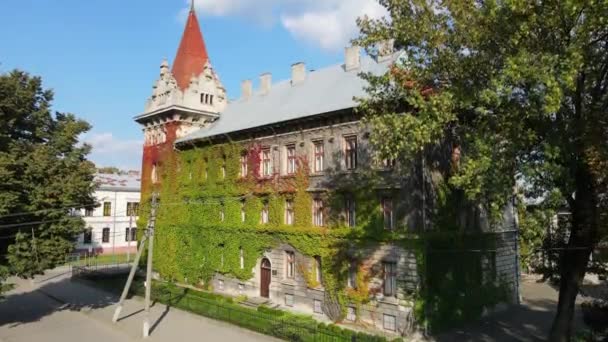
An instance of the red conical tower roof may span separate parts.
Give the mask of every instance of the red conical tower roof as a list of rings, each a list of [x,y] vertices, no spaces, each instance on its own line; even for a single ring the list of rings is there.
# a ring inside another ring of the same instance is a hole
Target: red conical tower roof
[[[205,64],[208,60],[208,56],[204,41],[196,15],[193,7],[191,7],[185,29],[172,68],[172,73],[179,87],[183,91],[188,87],[192,75],[198,76],[203,72]]]

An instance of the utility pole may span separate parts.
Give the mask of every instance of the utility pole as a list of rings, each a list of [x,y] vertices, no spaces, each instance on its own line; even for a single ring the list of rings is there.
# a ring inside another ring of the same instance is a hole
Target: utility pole
[[[130,249],[131,237],[133,236],[132,232],[133,228],[132,225],[133,217],[132,212],[129,212],[129,226],[126,238],[127,240],[127,263],[130,262]]]
[[[115,252],[115,248],[116,228],[116,215],[118,206],[117,197],[117,191],[114,192],[113,215],[113,226],[112,231],[113,229],[112,240],[112,254],[115,261],[116,264],[117,262],[117,258]]]
[[[143,236],[131,268],[129,275],[113,317],[113,323],[117,322],[123,307],[123,304],[126,298],[140,260],[147,239],[149,243],[148,250],[148,260],[146,282],[145,313],[143,335],[144,337],[148,337],[150,328],[149,319],[150,296],[152,265],[153,239],[154,225],[155,227],[157,200],[157,196],[154,192],[152,199],[152,204],[148,226],[146,232]]]
[[[145,312],[143,326],[143,337],[146,338],[149,336],[150,326],[150,302],[152,283],[152,272],[153,254],[154,232],[156,216],[157,198],[157,194],[153,192],[152,201],[152,205],[150,218],[147,232],[148,238],[148,255],[146,276],[145,301]]]

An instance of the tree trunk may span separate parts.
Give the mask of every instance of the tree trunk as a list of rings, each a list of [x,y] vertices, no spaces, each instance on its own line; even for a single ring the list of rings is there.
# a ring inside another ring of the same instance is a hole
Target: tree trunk
[[[585,274],[591,253],[597,240],[598,222],[597,195],[592,175],[585,164],[578,168],[576,179],[576,192],[572,207],[572,219],[569,239],[566,250],[561,254],[560,267],[560,286],[558,308],[550,332],[549,340],[553,342],[568,342],[572,333],[572,329],[575,306],[575,301]]]

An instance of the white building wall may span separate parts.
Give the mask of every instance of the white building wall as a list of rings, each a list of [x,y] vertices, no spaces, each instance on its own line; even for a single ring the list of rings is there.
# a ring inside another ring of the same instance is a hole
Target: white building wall
[[[114,190],[105,190],[101,189],[95,192],[94,196],[99,204],[93,211],[92,216],[86,216],[85,211],[81,211],[87,226],[92,231],[91,243],[85,243],[83,233],[79,236],[76,249],[80,252],[85,252],[107,254],[119,254],[130,252],[136,252],[137,241],[128,241],[126,238],[126,230],[132,227],[136,227],[137,216],[129,217],[127,211],[127,202],[140,202],[140,191],[122,189]],[[109,216],[104,216],[104,202],[111,202],[111,212]],[[107,242],[103,241],[103,228],[109,228],[109,238]]]

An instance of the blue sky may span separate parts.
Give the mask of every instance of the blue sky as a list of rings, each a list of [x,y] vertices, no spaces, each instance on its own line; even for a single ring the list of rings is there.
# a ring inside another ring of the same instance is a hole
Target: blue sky
[[[0,12],[0,31],[2,35],[0,54],[0,73],[18,68],[43,77],[45,87],[55,90],[54,110],[73,113],[93,124],[93,129],[82,139],[94,145],[91,159],[99,165],[136,169],[140,168],[142,135],[141,130],[131,118],[143,111],[144,102],[151,93],[152,85],[158,74],[160,62],[166,57],[172,62],[182,33],[188,4],[186,0],[109,0],[99,1],[65,0],[50,1],[36,0],[4,0]],[[229,98],[238,98],[241,80],[251,78],[256,82],[258,75],[264,72],[272,72],[274,81],[289,78],[291,63],[304,61],[311,70],[342,61],[343,48],[356,33],[355,18],[363,14],[378,16],[384,13],[374,0],[196,0],[195,4],[211,61],[227,89]]]

